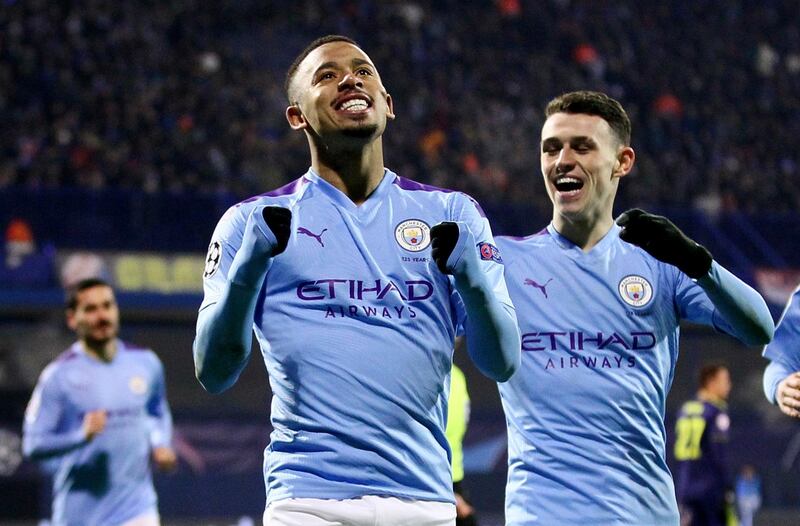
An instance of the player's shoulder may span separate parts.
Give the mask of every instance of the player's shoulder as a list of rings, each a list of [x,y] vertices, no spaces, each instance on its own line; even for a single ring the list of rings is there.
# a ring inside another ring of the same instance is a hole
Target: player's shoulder
[[[235,234],[241,235],[249,216],[253,210],[261,206],[278,206],[290,208],[301,198],[305,189],[308,185],[308,179],[303,176],[277,189],[245,199],[229,207],[219,220],[215,234],[215,238],[226,238],[235,237]]]
[[[144,354],[153,353],[152,349],[148,347],[144,346],[128,341],[124,340],[120,340],[121,346],[121,350],[125,352],[129,352],[133,353]]]
[[[257,195],[247,198],[231,206],[223,216],[222,220],[246,220],[251,211],[260,206],[280,206],[290,208],[300,199],[308,186],[309,180],[305,175],[285,185],[276,189]]]
[[[43,369],[40,375],[40,382],[50,382],[55,381],[61,371],[74,365],[79,362],[81,354],[73,345],[62,352]]]
[[[127,341],[120,340],[120,344],[119,351],[125,353],[125,355],[135,360],[138,360],[153,364],[160,364],[160,361],[156,353],[150,347],[143,346]]]
[[[722,412],[727,412],[727,404],[721,401],[717,402],[709,400],[704,401],[705,408],[708,414],[712,416]]]
[[[681,279],[682,273],[674,266],[658,259],[639,246],[633,244],[623,240],[619,236],[614,240],[615,248],[614,257],[615,264],[623,268],[634,268],[638,267],[641,271],[646,273],[645,278],[656,280],[662,286],[668,289],[674,289],[679,286]]]
[[[393,177],[392,183],[396,190],[403,192],[420,193],[420,195],[443,196],[449,196],[458,193],[457,191],[440,187],[425,184],[406,178],[400,176],[392,172],[388,172],[388,176]]]
[[[703,414],[706,408],[704,402],[700,400],[696,399],[692,399],[685,402],[681,407],[680,413],[684,416],[698,416]]]
[[[535,233],[525,236],[521,236],[499,235],[495,236],[495,240],[499,248],[503,249],[509,252],[522,252],[533,249],[538,249],[546,245],[552,241],[546,227]]]
[[[474,209],[482,218],[487,216],[478,201],[468,194],[461,191],[425,184],[390,173],[394,177],[393,184],[394,188],[399,192],[412,194],[415,199],[424,199],[447,204],[453,209]]]
[[[796,310],[800,311],[800,284],[793,292],[789,300],[788,305],[793,307]]]

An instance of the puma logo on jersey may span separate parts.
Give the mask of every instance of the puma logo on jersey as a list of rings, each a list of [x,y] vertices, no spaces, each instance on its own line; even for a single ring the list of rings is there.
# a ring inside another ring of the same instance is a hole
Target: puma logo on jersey
[[[526,278],[524,282],[525,285],[533,286],[541,291],[545,298],[549,298],[546,290],[547,285],[551,282],[553,278],[551,278],[546,282],[544,284],[540,284],[530,278]]]
[[[322,247],[326,246],[322,240],[322,236],[327,230],[327,228],[323,229],[319,234],[315,234],[309,230],[304,227],[300,227],[296,230],[298,234],[303,234],[307,236],[311,237],[317,240]]]

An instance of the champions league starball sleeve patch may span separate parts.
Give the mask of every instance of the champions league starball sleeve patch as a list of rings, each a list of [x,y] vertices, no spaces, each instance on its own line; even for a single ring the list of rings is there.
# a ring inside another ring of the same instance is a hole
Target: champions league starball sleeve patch
[[[207,279],[213,276],[219,267],[222,255],[221,250],[221,245],[219,241],[212,241],[209,247],[205,262],[203,278]]]
[[[503,263],[500,253],[497,247],[489,243],[481,242],[476,245],[479,251],[480,256],[482,260],[490,261],[494,261],[498,263]]]

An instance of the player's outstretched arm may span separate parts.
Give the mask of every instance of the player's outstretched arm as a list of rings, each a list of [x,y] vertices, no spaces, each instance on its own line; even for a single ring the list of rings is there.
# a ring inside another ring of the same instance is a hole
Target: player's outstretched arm
[[[222,392],[236,382],[248,360],[252,339],[252,328],[258,295],[266,275],[271,258],[283,252],[287,245],[290,231],[291,213],[288,209],[276,207],[255,208],[247,220],[242,242],[232,262],[218,301],[207,306],[199,312],[195,340],[193,345],[196,376],[206,390],[213,393]]]
[[[485,375],[499,382],[507,381],[520,365],[520,337],[514,307],[498,299],[481,266],[474,236],[465,223],[443,222],[431,228],[432,258],[441,272],[453,275],[456,288],[464,302],[467,311],[466,332],[468,353],[475,364]]]
[[[710,253],[706,248],[692,240],[670,221],[664,217],[647,213],[639,209],[632,209],[622,214],[617,220],[617,224],[622,227],[620,239],[640,247],[657,259],[674,266],[696,281],[703,290],[730,327],[732,335],[748,345],[763,345],[771,341],[774,331],[774,325],[766,303],[759,293],[714,261]]]

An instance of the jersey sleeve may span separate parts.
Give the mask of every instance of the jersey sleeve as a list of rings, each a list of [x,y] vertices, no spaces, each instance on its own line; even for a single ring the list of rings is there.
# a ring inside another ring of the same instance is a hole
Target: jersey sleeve
[[[462,371],[454,365],[451,371],[451,380],[448,404],[448,413],[445,434],[451,449],[452,455],[451,463],[454,483],[462,480],[464,476],[463,461],[463,439],[467,429],[470,409],[470,402],[465,377]]]
[[[67,420],[65,413],[65,406],[68,402],[63,394],[57,373],[58,364],[50,364],[41,374],[26,410],[23,428],[23,451],[26,456],[36,459],[41,459],[61,455],[85,444],[87,440],[82,428],[81,422],[70,424]]]
[[[241,206],[233,206],[222,216],[216,227],[211,239],[206,257],[203,277],[204,297],[200,310],[218,301],[224,289],[231,265],[236,254],[241,245],[246,221],[246,216]]]
[[[748,345],[763,344],[771,340],[774,330],[774,326],[768,309],[764,300],[758,292],[714,261],[708,275],[695,281],[675,269],[671,269],[676,279],[676,299],[681,317],[697,323],[709,325],[738,339]]]
[[[196,376],[206,390],[217,393],[229,388],[239,377],[250,356],[254,317],[258,296],[271,262],[271,252],[277,242],[257,205],[250,204],[246,205],[240,204],[228,210],[219,223],[212,238],[204,274],[204,300],[198,313],[193,351]]]
[[[473,234],[476,245],[475,249],[479,250],[481,271],[485,274],[497,300],[513,309],[513,305],[505,282],[502,256],[494,240],[490,224],[479,204],[473,198],[461,193],[456,193],[452,206],[451,221],[464,223]],[[452,301],[457,317],[457,325],[463,325],[466,317],[465,305],[453,286],[453,296]]]
[[[505,283],[502,258],[495,244],[488,221],[477,203],[463,194],[455,194],[451,217],[459,226],[459,237],[447,263],[448,268],[452,268],[451,281],[458,293],[454,300],[457,315],[456,326],[463,325],[470,357],[483,374],[499,382],[507,381],[520,364],[520,336],[515,310]]]
[[[714,314],[715,310],[713,304],[704,291],[696,282],[680,271],[676,268],[669,265],[663,265],[663,269],[670,274],[671,278],[675,280],[675,298],[680,317],[695,323],[711,326],[718,330],[725,332],[721,327],[717,326]]]
[[[153,353],[154,363],[154,368],[153,383],[147,405],[147,411],[151,426],[150,435],[150,441],[151,447],[161,447],[163,446],[170,447],[172,439],[172,418],[166,395],[166,390],[163,366],[158,358]]]

